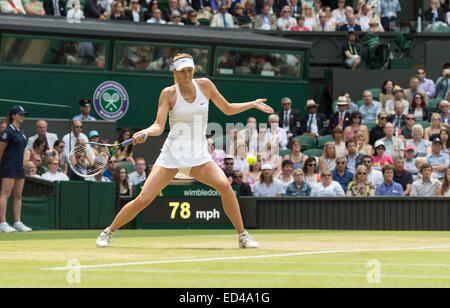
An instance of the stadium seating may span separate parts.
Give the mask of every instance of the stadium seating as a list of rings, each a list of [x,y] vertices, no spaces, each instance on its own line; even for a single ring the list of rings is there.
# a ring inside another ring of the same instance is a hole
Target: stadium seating
[[[128,173],[129,174],[135,171],[135,167],[134,167],[133,163],[129,162],[126,162],[122,161],[118,163],[118,166],[122,166],[125,167]]]
[[[321,157],[323,153],[323,150],[319,149],[311,149],[304,151],[303,154],[309,157]]]
[[[364,125],[368,128],[369,132],[373,129],[372,128],[377,126],[378,124],[374,122],[364,122],[363,125]]]
[[[424,129],[430,126],[431,125],[430,122],[423,121],[419,121],[415,123],[418,124],[422,125],[423,129]]]
[[[300,141],[302,145],[302,151],[309,150],[307,149],[312,149],[316,148],[316,140],[314,137],[306,135],[301,135],[303,136],[299,136],[293,137]]]
[[[284,156],[289,155],[290,155],[292,151],[289,149],[285,149],[287,150],[280,150],[278,154],[283,158]]]
[[[372,93],[373,99],[378,101],[380,96],[381,90],[380,88],[374,88],[370,89],[367,89]]]
[[[328,142],[333,142],[334,140],[333,141],[333,136],[331,135],[325,135],[327,136],[322,136],[318,138],[318,147],[319,149],[323,149],[324,145]]]
[[[437,111],[439,105],[442,100],[441,98],[434,98],[436,99],[432,99],[428,101],[428,103],[429,107],[432,112]]]

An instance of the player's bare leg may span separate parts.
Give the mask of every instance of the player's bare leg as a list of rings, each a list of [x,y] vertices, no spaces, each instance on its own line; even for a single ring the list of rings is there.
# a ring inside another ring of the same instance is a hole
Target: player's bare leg
[[[209,162],[200,166],[193,167],[190,172],[190,176],[205,184],[214,188],[220,193],[222,203],[225,213],[235,228],[239,235],[239,246],[242,248],[257,248],[258,244],[247,232],[244,227],[238,201],[235,194],[224,173],[216,163],[212,162]]]
[[[151,172],[146,180],[141,192],[136,198],[125,205],[117,215],[111,225],[103,231],[103,233],[97,238],[97,247],[107,247],[111,238],[112,233],[133,219],[154,200],[161,190],[167,186],[174,177],[178,171],[178,169],[170,169],[156,166],[152,168]]]

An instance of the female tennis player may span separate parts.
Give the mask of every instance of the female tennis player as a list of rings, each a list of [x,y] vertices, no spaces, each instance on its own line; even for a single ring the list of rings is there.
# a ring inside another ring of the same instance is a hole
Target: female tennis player
[[[177,54],[173,60],[173,70],[175,84],[164,89],[160,95],[156,121],[148,128],[133,135],[134,143],[143,143],[148,136],[157,136],[162,134],[169,114],[170,131],[159,156],[139,195],[132,201],[123,207],[109,227],[105,229],[97,239],[97,247],[108,247],[112,236],[116,230],[130,221],[140,212],[150,204],[162,189],[166,187],[179,171],[217,190],[220,194],[224,210],[239,235],[238,238],[239,248],[258,248],[258,244],[248,233],[244,228],[239,206],[237,199],[224,173],[217,164],[213,162],[207,148],[206,132],[208,119],[208,105],[210,99],[223,112],[227,115],[233,115],[254,108],[267,113],[274,113],[273,109],[265,103],[266,99],[258,99],[247,103],[230,104],[218,91],[214,84],[208,78],[193,79],[195,65],[192,56],[188,54]]]
[[[1,183],[0,206],[0,232],[10,233],[11,232],[30,232],[31,228],[28,227],[21,222],[22,197],[22,193],[25,177],[24,165],[23,164],[24,152],[27,142],[26,137],[21,129],[24,119],[24,115],[27,114],[22,106],[13,106],[7,114],[7,118],[8,126],[0,137],[0,173]],[[6,221],[6,214],[7,202],[12,194],[12,202],[14,223],[12,228]]]

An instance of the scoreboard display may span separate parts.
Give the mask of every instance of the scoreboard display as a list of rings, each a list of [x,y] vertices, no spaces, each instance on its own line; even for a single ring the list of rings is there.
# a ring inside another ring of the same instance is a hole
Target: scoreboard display
[[[221,227],[232,227],[230,222],[223,209],[220,194],[212,188],[204,185],[192,185],[188,186],[182,185],[170,185],[165,188],[150,205],[146,208],[138,215],[136,228],[150,228],[156,225],[163,225],[167,227],[171,225],[178,227],[187,227],[200,226],[205,227],[217,225]],[[235,192],[238,198],[238,191],[234,188]],[[140,188],[138,188],[138,193],[140,192]]]

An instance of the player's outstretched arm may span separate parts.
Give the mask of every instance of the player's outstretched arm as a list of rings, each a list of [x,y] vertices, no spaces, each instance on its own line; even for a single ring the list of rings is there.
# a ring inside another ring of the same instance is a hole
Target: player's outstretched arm
[[[257,109],[263,112],[271,114],[275,112],[273,109],[265,103],[268,99],[257,99],[253,101],[249,102],[241,103],[234,103],[230,104],[220,93],[215,86],[210,80],[205,78],[204,81],[208,84],[210,92],[210,97],[213,102],[224,114],[229,115],[235,115],[253,108]]]
[[[133,136],[134,144],[141,143],[145,142],[148,136],[158,136],[162,134],[164,130],[166,123],[169,110],[170,107],[169,100],[170,95],[169,88],[167,88],[162,91],[159,99],[157,115],[155,122],[149,127],[134,134]]]

